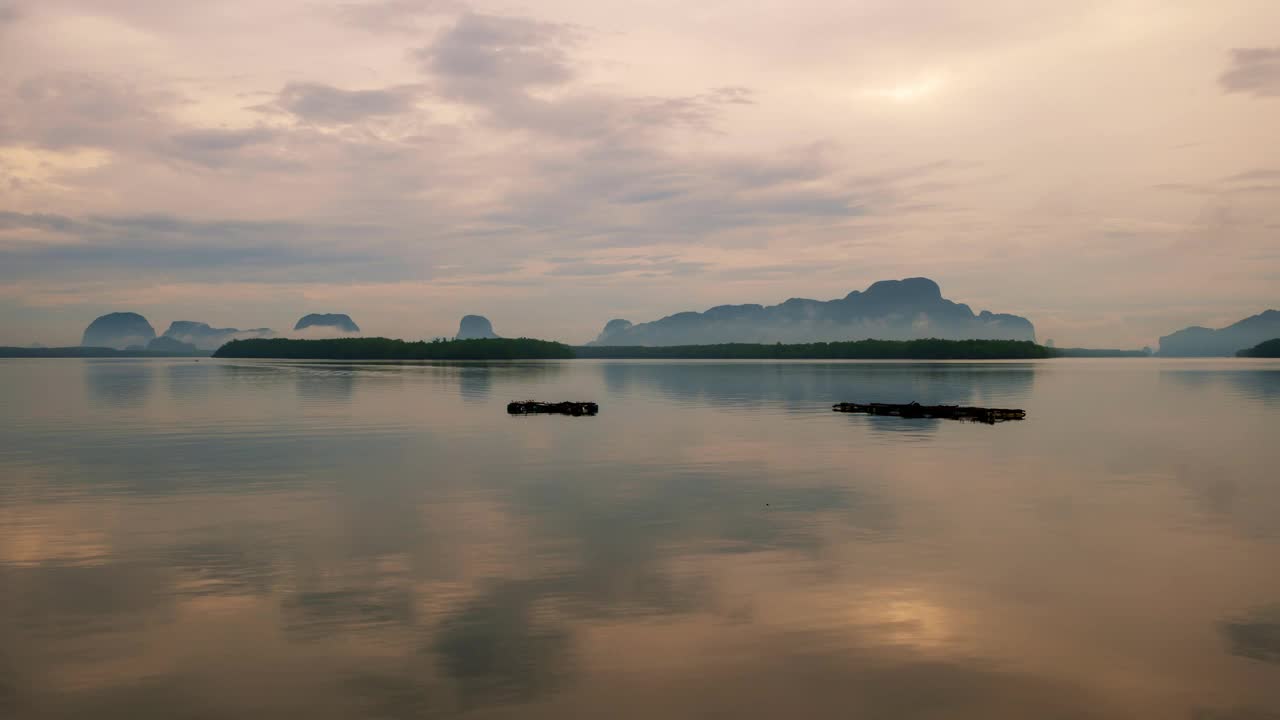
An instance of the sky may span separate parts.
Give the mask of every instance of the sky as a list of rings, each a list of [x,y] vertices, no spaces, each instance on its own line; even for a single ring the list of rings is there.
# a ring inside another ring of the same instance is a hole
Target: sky
[[[836,298],[880,280],[927,275],[952,299],[980,309],[1025,315],[1058,346],[1139,347],[1188,324],[1220,326],[1280,304],[1280,4],[1272,0],[1005,0],[683,1],[546,0],[528,5],[446,0],[241,0],[0,0],[0,344],[74,345],[91,319],[109,311],[140,311],[161,332],[172,319],[287,330],[306,312],[348,312],[367,334],[412,338],[452,335],[462,314],[486,314],[498,333],[587,342],[613,317],[639,322],[719,304]]]

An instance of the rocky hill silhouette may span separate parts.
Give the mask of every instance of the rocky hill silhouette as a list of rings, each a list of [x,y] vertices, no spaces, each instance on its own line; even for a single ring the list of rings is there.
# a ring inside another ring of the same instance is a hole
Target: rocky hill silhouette
[[[827,301],[793,298],[773,307],[754,304],[716,306],[704,312],[683,312],[650,322],[636,324],[620,319],[611,320],[592,345],[687,345],[725,343],[787,343],[874,339],[906,340],[922,338],[1035,340],[1034,325],[1024,317],[982,311],[976,315],[968,305],[943,298],[938,284],[926,277],[878,281],[864,291],[852,291],[843,298]]]

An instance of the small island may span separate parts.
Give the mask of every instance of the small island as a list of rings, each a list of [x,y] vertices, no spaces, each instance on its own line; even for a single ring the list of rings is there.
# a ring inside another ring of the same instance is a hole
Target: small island
[[[1280,358],[1280,338],[1277,338],[1265,341],[1253,347],[1240,350],[1236,353],[1236,357],[1249,358]]]
[[[843,342],[791,344],[731,344],[671,346],[588,346],[572,347],[558,342],[530,339],[479,339],[419,341],[415,342],[377,337],[306,340],[276,338],[233,340],[213,353],[218,358],[365,360],[511,360],[544,359],[749,359],[779,360],[796,359],[954,360],[1040,359],[1055,357],[1053,350],[1029,341],[999,340],[911,340],[907,341],[867,340]]]
[[[500,360],[569,359],[574,357],[573,350],[563,343],[523,338],[517,339],[481,339],[420,341],[414,342],[379,337],[302,340],[278,338],[232,340],[213,353],[216,358],[353,360]]]
[[[704,345],[657,346],[605,346],[597,345],[574,348],[575,357],[607,359],[862,359],[885,360],[965,360],[1038,359],[1055,357],[1053,350],[1030,341],[1014,340],[953,340],[931,339],[909,340],[868,340],[790,344],[759,344],[735,343]]]

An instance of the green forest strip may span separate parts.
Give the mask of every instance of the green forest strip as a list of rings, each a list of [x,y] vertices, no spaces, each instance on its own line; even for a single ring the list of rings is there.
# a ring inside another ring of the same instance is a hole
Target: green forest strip
[[[1263,342],[1251,348],[1241,350],[1236,353],[1237,357],[1256,358],[1280,358],[1280,338]]]
[[[530,339],[491,339],[419,341],[415,342],[376,337],[309,340],[281,339],[254,339],[234,340],[222,346],[213,355],[218,358],[356,360],[495,360],[570,359],[574,357],[573,349],[562,343]]]
[[[726,344],[652,347],[646,346],[589,346],[573,348],[577,358],[624,359],[887,359],[962,360],[1031,359],[1054,357],[1053,350],[1029,341],[995,340],[956,340],[923,339],[909,341],[875,340],[789,344]]]
[[[628,347],[588,346],[572,348],[562,343],[529,339],[438,340],[413,342],[383,338],[347,338],[324,340],[262,339],[235,340],[221,347],[213,356],[221,358],[367,360],[506,360],[583,358],[634,359],[1030,359],[1053,357],[1053,350],[1028,341],[982,340],[922,340],[900,341],[867,340],[844,342],[793,344],[729,344],[655,347]]]
[[[1053,357],[1090,358],[1116,358],[1120,357],[1133,358],[1149,358],[1154,355],[1150,349],[1129,350],[1113,349],[1067,348],[1049,348]]]

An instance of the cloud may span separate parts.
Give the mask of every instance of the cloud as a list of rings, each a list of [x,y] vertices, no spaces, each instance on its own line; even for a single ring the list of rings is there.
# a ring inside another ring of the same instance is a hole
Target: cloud
[[[808,182],[820,179],[835,170],[832,155],[839,149],[831,143],[813,143],[769,154],[729,158],[723,161],[720,166],[721,175],[735,178],[745,187],[764,187],[789,182]]]
[[[1240,172],[1225,178],[1225,182],[1245,182],[1268,181],[1280,181],[1280,169],[1267,169],[1263,168]]]
[[[342,22],[371,32],[393,34],[413,34],[421,31],[420,21],[424,18],[441,13],[458,11],[462,4],[453,0],[374,0],[370,2],[350,3],[340,5],[337,9],[337,15]]]
[[[179,130],[170,136],[168,145],[159,144],[146,150],[167,159],[179,160],[208,168],[226,168],[238,166],[246,170],[277,170],[297,168],[298,162],[279,156],[273,152],[273,145],[285,139],[285,133],[281,130],[261,126],[248,128],[207,128]]]
[[[692,275],[703,271],[710,264],[701,262],[685,262],[668,259],[654,259],[649,261],[631,262],[604,262],[584,261],[559,263],[545,274],[551,276],[584,277],[613,275],[636,272],[651,275]]]
[[[421,91],[419,86],[398,86],[373,90],[345,90],[317,83],[288,83],[270,104],[257,106],[254,110],[288,114],[305,124],[197,127],[183,121],[181,111],[188,99],[158,84],[144,85],[118,77],[96,73],[56,73],[28,77],[0,96],[0,145],[26,145],[62,152],[89,149],[104,149],[117,159],[129,158],[135,165],[119,169],[135,177],[154,164],[187,163],[206,168],[238,168],[247,172],[308,169],[310,162],[331,162],[336,155],[351,155],[353,161],[371,161],[371,151],[385,152],[386,137],[331,137],[308,126],[346,126],[412,111]]]
[[[433,74],[445,81],[446,87],[465,97],[485,97],[492,94],[526,90],[534,87],[560,85],[572,79],[575,74],[569,63],[568,48],[577,42],[577,33],[569,26],[524,18],[490,15],[466,12],[433,45],[418,51],[417,56]]]
[[[831,145],[798,147],[752,158],[736,154],[695,158],[671,154],[659,142],[647,143],[625,136],[604,138],[566,155],[553,155],[534,164],[528,171],[540,181],[511,192],[490,219],[498,223],[556,235],[562,246],[635,247],[654,245],[732,244],[735,240],[720,233],[737,229],[795,223],[801,225],[828,224],[884,209],[911,196],[900,184],[935,172],[927,169],[907,176],[869,175],[859,178],[843,178],[832,162],[839,149]]]
[[[81,223],[61,215],[38,213],[19,213],[7,211],[0,211],[0,232],[7,230],[38,230],[63,233],[72,232],[81,227]]]
[[[165,115],[179,100],[173,93],[142,88],[125,80],[92,73],[51,73],[25,79],[0,97],[0,143],[26,143],[53,149],[100,147],[117,151],[144,146],[167,134]]]
[[[257,108],[261,110],[286,112],[304,121],[323,125],[352,123],[366,119],[400,114],[412,110],[420,92],[418,86],[402,86],[371,90],[346,90],[320,83],[304,82],[291,82],[282,89],[273,103]]]
[[[204,221],[157,215],[66,217],[57,215],[4,212],[0,214],[0,232],[30,232],[25,243],[0,246],[0,280],[16,281],[38,277],[75,277],[90,278],[145,274],[153,281],[174,276],[211,279],[226,278],[230,272],[239,280],[279,281],[312,281],[337,280],[358,271],[385,277],[403,274],[393,269],[404,260],[393,260],[381,246],[386,230],[375,226],[307,223],[290,221]],[[57,233],[63,238],[53,243],[43,239],[43,233]]]
[[[268,142],[276,136],[276,132],[268,128],[258,127],[242,129],[203,129],[183,131],[171,137],[176,145],[184,149],[197,152],[213,152],[233,150]]]
[[[323,258],[369,282],[432,273],[442,282],[483,273],[502,285],[521,281],[511,275],[537,263],[544,241],[578,254],[589,248],[699,242],[711,234],[771,217],[845,217],[863,211],[864,203],[834,178],[830,144],[815,143],[770,155],[677,153],[667,145],[674,132],[715,133],[725,110],[753,105],[751,89],[726,83],[689,95],[633,95],[581,83],[582,67],[575,54],[586,34],[580,27],[520,17],[464,12],[445,26],[432,44],[413,53],[426,82],[356,90],[316,82],[290,81],[255,110],[295,118],[298,124],[194,127],[182,122],[184,97],[157,85],[150,87],[103,74],[38,76],[21,87],[26,104],[19,135],[47,144],[109,148],[118,161],[84,179],[86,185],[119,176],[133,178],[150,166],[162,184],[173,161],[217,171],[200,179],[181,169],[180,181],[227,202],[243,195],[239,207],[305,182],[331,194],[325,201],[301,196],[288,206],[300,216],[317,211],[386,219],[374,243],[387,253],[382,259],[368,253],[369,235],[356,230],[343,249],[340,230],[323,230],[304,220],[263,220],[243,226],[231,218],[201,222],[173,212],[135,213],[146,221],[123,238],[125,213],[59,219],[74,242],[36,248],[30,232],[22,240],[18,265],[46,278],[82,264],[100,264],[104,273],[134,265],[169,281],[215,276],[219,267],[262,280],[294,267],[308,277],[324,278]],[[711,264],[690,258],[622,267],[608,260],[588,259],[551,270],[554,275],[583,277],[600,275],[667,276],[697,272]],[[478,110],[479,125],[428,125],[414,109],[443,101]],[[526,146],[513,156],[491,132],[544,135],[561,142]],[[360,7],[384,13],[436,13],[424,4],[371,3]],[[410,113],[415,119],[393,127],[381,121]],[[410,259],[423,257],[428,247],[435,264]]]
[[[1167,191],[1176,192],[1213,199],[1230,198],[1235,201],[1252,196],[1261,198],[1263,202],[1267,200],[1266,196],[1280,192],[1280,170],[1261,168],[1236,173],[1225,177],[1218,181],[1211,181],[1199,183],[1189,183],[1181,182],[1156,184],[1151,188]]]
[[[1020,307],[1029,296],[1065,309],[1112,300],[1138,314],[1137,287],[1165,309],[1146,332],[1114,323],[1106,344],[1147,344],[1191,294],[1244,313],[1271,300],[1277,178],[1231,174],[1276,166],[1257,152],[1280,104],[1238,102],[1275,95],[1276,48],[1241,39],[1278,18],[1275,2],[1242,0],[1222,23],[1203,25],[1206,9],[1164,8],[1174,32],[1145,36],[1124,51],[1142,68],[1164,68],[1170,81],[1134,94],[1130,77],[1097,70],[1114,65],[1110,45],[1075,65],[1082,39],[1142,25],[1146,13],[1091,0],[1046,10],[1006,0],[957,9],[945,1],[769,4],[745,14],[715,3],[694,13],[622,3],[469,4],[462,0],[290,0],[269,5],[239,0],[198,8],[157,0],[0,0],[0,209],[44,217],[44,226],[0,231],[0,251],[35,273],[0,324],[0,335],[23,326],[30,297],[115,297],[132,291],[140,265],[148,282],[181,286],[196,299],[198,283],[286,282],[340,278],[379,298],[355,309],[371,318],[389,316],[410,294],[447,286],[451,297],[490,295],[529,328],[586,336],[616,307],[637,318],[742,299],[837,293],[882,277],[934,273],[991,307]],[[1138,270],[1088,251],[1116,219],[1151,228],[1139,244],[1158,258]],[[289,231],[248,230],[215,239],[199,228],[123,230],[99,219],[144,216],[213,223],[288,223]],[[662,268],[620,268],[617,248],[699,265],[710,282],[690,283]],[[917,103],[886,103],[863,92],[946,76],[946,87]],[[1098,299],[1082,302],[1057,280],[1066,267],[1098,277]],[[1084,96],[1114,109],[1106,114],[1062,114]],[[1194,91],[1207,66],[1214,95],[1209,113]],[[438,324],[452,327],[456,309],[437,302]],[[1157,183],[1178,184],[1186,196],[1151,189]],[[579,259],[557,270],[548,255]],[[253,261],[233,261],[238,247]]]
[[[55,73],[26,78],[6,94],[0,94],[0,145],[26,145],[62,152],[90,149],[104,150],[115,156],[164,162],[179,161],[208,167],[225,166],[242,159],[259,170],[281,165],[280,161],[253,152],[283,137],[283,130],[264,127],[193,127],[182,123],[174,116],[185,101],[179,94],[159,87],[146,87],[118,77],[93,73]]]
[[[1280,47],[1273,48],[1236,48],[1231,50],[1231,62],[1229,68],[1219,77],[1219,83],[1226,92],[1251,94],[1260,97],[1273,97],[1280,96]]]
[[[733,84],[686,96],[631,96],[594,87],[580,87],[581,68],[572,54],[587,33],[578,27],[520,17],[464,12],[434,43],[413,52],[424,72],[434,79],[437,92],[444,98],[483,110],[491,123],[502,128],[588,141],[610,136],[639,136],[656,129],[682,128],[711,129],[717,115],[727,106],[752,104],[752,90]]]

